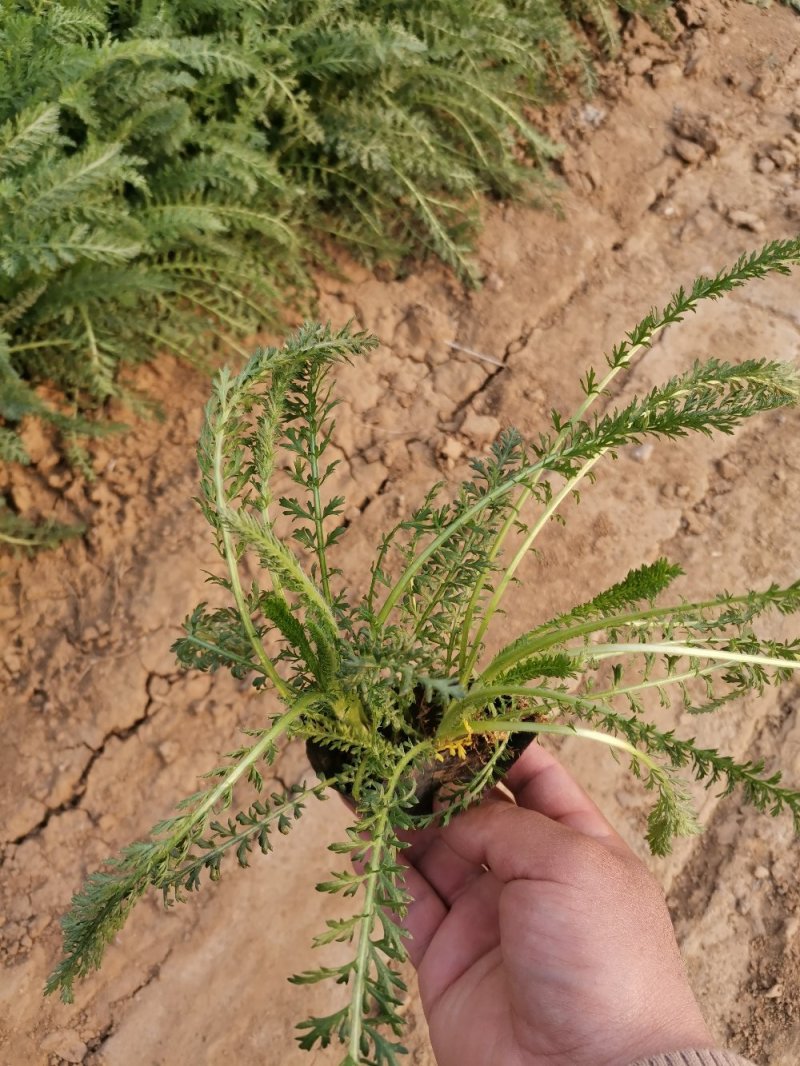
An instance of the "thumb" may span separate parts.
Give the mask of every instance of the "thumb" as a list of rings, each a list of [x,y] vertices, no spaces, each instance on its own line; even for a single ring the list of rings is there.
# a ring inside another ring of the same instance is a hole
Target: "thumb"
[[[599,842],[538,812],[519,807],[501,798],[491,795],[479,805],[454,818],[442,831],[446,843],[455,853],[470,863],[487,867],[496,878],[505,883],[516,880],[551,881],[574,884],[576,871],[586,867],[587,852],[608,852]]]

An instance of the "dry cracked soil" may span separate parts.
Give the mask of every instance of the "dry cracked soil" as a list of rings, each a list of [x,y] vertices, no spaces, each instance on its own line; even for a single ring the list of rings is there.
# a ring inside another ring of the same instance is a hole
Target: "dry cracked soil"
[[[209,382],[202,375],[163,357],[137,373],[137,384],[162,400],[163,421],[132,421],[132,432],[94,444],[95,483],[73,477],[34,425],[25,429],[34,467],[9,474],[5,490],[20,508],[89,521],[89,534],[37,558],[5,558],[0,603],[3,742],[0,751],[2,819],[0,915],[0,1062],[6,1066],[76,1063],[93,1066],[335,1063],[336,1052],[300,1053],[293,1042],[295,1021],[335,1005],[336,990],[294,988],[285,978],[315,963],[308,943],[340,905],[313,887],[329,870],[328,842],[342,836],[347,812],[336,801],[313,805],[290,840],[167,912],[156,898],[143,903],[109,950],[103,971],[80,984],[72,1007],[41,998],[42,984],[60,949],[58,919],[86,874],[164,815],[245,728],[263,721],[257,693],[229,677],[182,674],[169,651],[185,614],[206,595],[203,571],[218,566],[201,516],[191,500],[196,482],[194,446]],[[349,526],[338,560],[353,591],[360,591],[378,535],[440,477],[454,481],[503,424],[534,433],[553,407],[567,411],[577,403],[579,375],[649,309],[700,272],[713,272],[764,240],[800,231],[800,20],[787,7],[691,0],[678,5],[677,39],[665,43],[636,21],[629,26],[622,58],[603,71],[598,95],[547,112],[548,129],[563,140],[561,215],[519,205],[488,206],[478,257],[486,281],[468,293],[437,265],[422,266],[400,279],[347,264],[348,280],[318,275],[320,315],[340,325],[352,317],[383,342],[368,362],[341,372],[338,444]],[[665,554],[685,568],[679,591],[693,596],[796,579],[800,544],[800,412],[761,416],[732,436],[632,447],[606,468],[563,527],[549,528],[506,621],[518,631],[618,580],[633,566]],[[763,1066],[795,1066],[800,1059],[800,847],[787,819],[770,820],[712,792],[698,795],[706,833],[650,865],[664,886],[693,983],[717,1037]],[[800,356],[798,277],[757,283],[666,332],[621,385],[621,395],[643,390],[700,357]],[[800,783],[800,689],[789,685],[708,719],[689,721],[678,711],[662,711],[664,721],[740,756],[759,757]],[[640,854],[647,803],[638,784],[602,750],[569,741],[560,754]],[[408,1004],[410,1063],[433,1066],[424,1020],[413,993]],[[309,774],[302,750],[288,750],[274,769],[277,781],[289,784]]]

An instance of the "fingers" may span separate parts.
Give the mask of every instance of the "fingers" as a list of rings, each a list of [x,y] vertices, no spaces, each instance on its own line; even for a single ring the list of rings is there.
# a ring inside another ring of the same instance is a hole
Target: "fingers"
[[[482,872],[482,868],[466,860],[451,849],[442,835],[441,827],[432,826],[426,829],[408,836],[411,846],[403,852],[404,859],[424,877],[447,906],[451,906],[468,885]]]
[[[511,803],[497,790],[492,790],[480,805],[455,818],[444,830],[436,826],[400,835],[412,845],[401,853],[400,862],[406,867],[405,886],[412,898],[403,926],[412,935],[407,947],[412,961],[418,967],[449,912],[466,890],[479,884],[488,866],[495,884],[520,879],[574,883],[578,873],[595,868],[587,861],[587,837],[598,844],[600,862],[607,849],[630,853],[622,840],[592,801],[550,752],[532,743],[514,765],[504,780],[518,804]]]
[[[403,852],[404,861],[418,871],[429,883],[447,906],[451,906],[472,882],[484,871],[480,865],[475,865],[454,852],[442,835],[441,825],[433,824],[421,830],[406,831],[399,834],[400,838],[410,845]],[[491,796],[513,803],[513,798],[497,789],[492,789]],[[444,801],[436,800],[435,809],[444,807]]]
[[[485,870],[466,892],[461,895],[435,933],[426,951],[417,964],[420,991],[428,1013],[434,1008],[439,997],[468,971],[499,950],[500,938],[499,907],[504,885]]]
[[[628,850],[625,844],[595,804],[553,755],[536,743],[531,743],[506,775],[505,782],[520,807],[539,812],[552,820],[614,847]]]
[[[480,804],[459,815],[442,831],[450,848],[464,860],[477,866],[486,866],[502,883],[520,879],[564,882],[570,882],[570,863],[566,862],[565,847],[577,859],[575,844],[587,845],[587,838],[539,813],[490,797]]]
[[[492,793],[479,805],[456,817],[441,833],[453,852],[466,862],[487,867],[500,881],[533,880],[575,885],[592,878],[600,870],[634,856],[596,807],[555,758],[537,745],[531,745],[505,779],[517,802],[515,806]]]
[[[412,898],[406,916],[400,925],[410,933],[410,938],[405,945],[413,965],[418,968],[427,951],[432,939],[441,925],[449,910],[428,880],[408,863],[403,852],[398,859],[406,868],[404,878],[404,887]]]
[[[479,806],[458,817],[445,829],[433,827],[409,836],[413,846],[403,854],[445,906],[450,907],[487,866],[503,881],[518,877],[571,881],[577,868],[585,868],[586,837],[619,854],[630,855],[629,849],[597,807],[554,756],[538,744],[531,744],[511,769],[505,780],[518,806],[510,802],[495,788]]]

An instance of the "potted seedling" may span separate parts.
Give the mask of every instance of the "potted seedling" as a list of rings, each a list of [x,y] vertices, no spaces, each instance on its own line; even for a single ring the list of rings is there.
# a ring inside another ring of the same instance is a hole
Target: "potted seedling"
[[[513,612],[499,613],[536,538],[603,457],[644,438],[730,431],[751,415],[798,402],[800,376],[787,364],[762,360],[698,363],[643,396],[594,416],[590,409],[664,329],[707,300],[800,261],[800,239],[771,243],[713,278],[701,278],[644,318],[610,354],[602,374],[589,369],[582,381],[584,401],[569,419],[553,412],[550,427],[533,441],[509,428],[471,467],[471,477],[453,494],[436,484],[410,517],[386,533],[378,547],[365,598],[352,602],[330,552],[345,532],[342,498],[326,494],[334,423],[329,375],[339,361],[363,358],[377,342],[363,333],[305,325],[280,348],[259,349],[238,376],[224,370],[216,378],[199,444],[200,502],[226,569],[218,578],[229,602],[215,610],[202,603],[189,616],[175,650],[184,667],[209,671],[226,668],[264,692],[264,714],[247,732],[247,742],[207,776],[203,789],[182,802],[177,813],[91,876],[64,920],[65,954],[46,987],[70,1000],[74,980],[99,965],[105,948],[149,886],[160,889],[168,903],[197,888],[206,874],[215,881],[229,852],[245,867],[254,848],[269,851],[271,830],[287,831],[309,800],[335,788],[354,810],[346,840],[331,845],[340,867],[318,890],[359,898],[353,914],[328,924],[315,943],[352,945],[346,961],[294,979],[302,983],[329,978],[344,985],[340,1010],[300,1024],[301,1048],[341,1041],[346,1065],[396,1063],[402,1031],[404,935],[398,924],[408,903],[401,881],[399,832],[453,817],[501,777],[524,743],[544,733],[583,737],[623,756],[654,798],[646,835],[653,853],[666,854],[673,838],[699,829],[680,770],[727,793],[740,785],[745,800],[775,815],[786,808],[800,825],[800,796],[754,761],[741,762],[649,723],[642,710],[649,689],[700,714],[786,678],[800,666],[800,642],[783,643],[758,636],[757,619],[770,610],[788,614],[800,607],[800,583],[689,602],[663,596],[681,570],[663,559],[631,570],[624,580],[489,654],[485,650],[490,626],[511,627]],[[264,773],[292,737],[304,740],[319,780],[266,796]],[[275,498],[276,461],[288,452],[292,492]],[[260,580],[243,580],[244,556],[257,560]],[[293,541],[275,532],[281,514],[293,522]],[[245,789],[252,795],[238,813],[228,813]]]

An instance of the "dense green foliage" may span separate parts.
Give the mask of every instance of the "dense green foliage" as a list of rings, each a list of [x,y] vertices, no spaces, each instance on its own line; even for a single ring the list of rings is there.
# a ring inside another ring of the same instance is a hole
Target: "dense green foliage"
[[[592,417],[587,412],[665,327],[735,287],[800,263],[800,240],[772,243],[712,278],[701,278],[643,319],[609,355],[602,376],[590,368],[583,380],[585,400],[570,419],[554,413],[547,431],[530,441],[507,429],[452,498],[441,484],[378,545],[367,595],[359,602],[347,594],[354,581],[334,568],[330,550],[345,534],[341,500],[325,490],[334,465],[326,454],[334,427],[327,374],[342,359],[364,358],[377,341],[369,336],[309,324],[282,347],[258,350],[238,376],[223,370],[216,379],[198,449],[201,478],[200,502],[227,572],[213,580],[227,592],[227,606],[195,608],[175,649],[183,666],[209,671],[227,667],[273,699],[241,749],[230,753],[174,815],[91,877],[64,921],[65,956],[47,985],[70,999],[74,980],[100,964],[104,950],[150,885],[161,890],[168,904],[199,886],[204,870],[215,881],[228,851],[245,867],[253,848],[271,849],[270,830],[287,831],[307,801],[333,787],[350,796],[355,818],[344,842],[330,846],[345,865],[317,889],[359,899],[349,917],[331,922],[315,943],[353,945],[344,962],[293,978],[300,984],[331,978],[349,989],[340,1010],[300,1025],[303,1049],[339,1041],[347,1048],[343,1066],[394,1066],[401,1048],[403,984],[395,966],[405,955],[401,920],[408,902],[402,882],[400,830],[423,827],[472,803],[506,770],[524,736],[561,733],[603,743],[625,758],[655,798],[646,835],[654,853],[667,853],[673,836],[700,831],[680,770],[727,793],[739,786],[746,801],[773,814],[788,810],[800,830],[800,794],[754,759],[737,760],[648,722],[649,697],[680,704],[692,714],[714,712],[733,699],[784,680],[800,667],[800,641],[765,640],[757,631],[761,615],[800,611],[800,583],[690,602],[661,599],[681,570],[662,559],[638,568],[591,600],[514,639],[492,657],[484,653],[487,628],[501,618],[500,605],[537,536],[603,457],[644,438],[731,431],[747,417],[799,402],[798,369],[766,359],[699,363],[623,406]],[[288,737],[304,738],[320,781],[264,799],[264,775]],[[255,794],[235,817],[219,820],[246,784]],[[257,562],[261,579],[242,583],[244,556]],[[442,785],[446,810],[434,816],[431,793]],[[281,515],[291,519],[292,538],[275,531]],[[279,488],[287,457],[289,488]]]
[[[526,113],[544,100],[567,70],[589,70],[579,22],[595,26],[606,45],[613,46],[616,5],[605,0],[449,0],[388,3],[371,0],[193,0],[106,2],[102,0],[0,0],[0,460],[17,461],[23,453],[15,428],[27,413],[51,419],[65,435],[84,434],[93,427],[76,416],[125,391],[119,369],[165,350],[196,362],[210,346],[196,343],[207,331],[232,347],[301,296],[308,265],[332,239],[371,259],[435,253],[464,275],[471,273],[468,256],[481,194],[520,194],[555,147],[527,120]],[[56,386],[56,403],[46,404],[33,388],[40,381]],[[635,0],[622,6],[649,11],[652,0]]]

